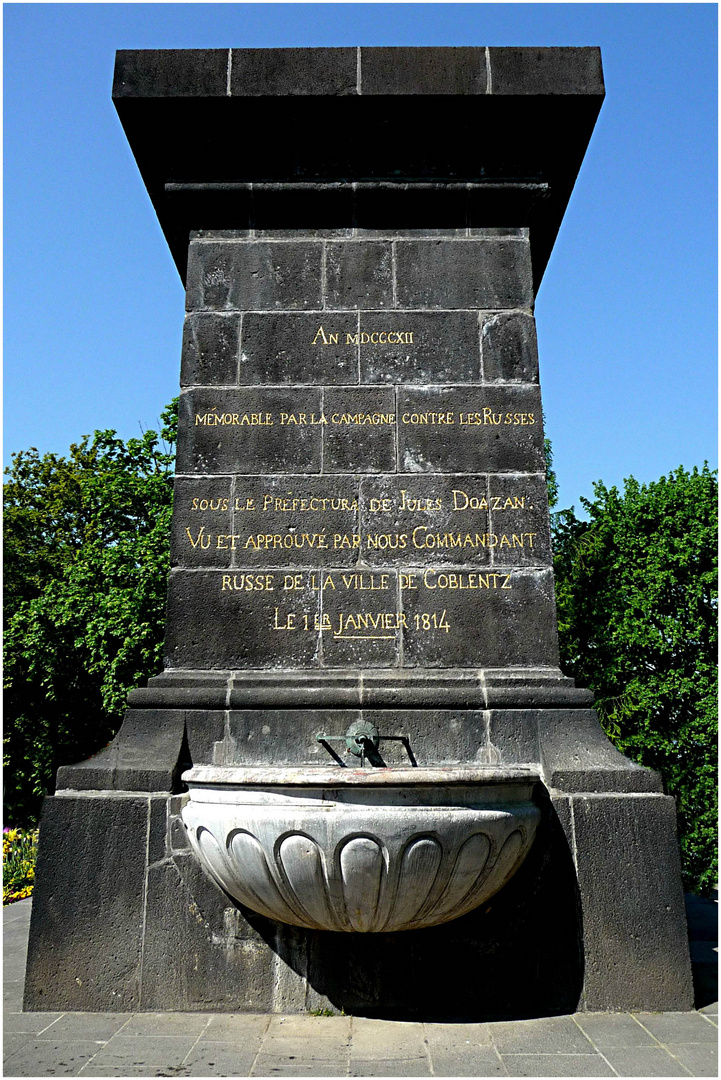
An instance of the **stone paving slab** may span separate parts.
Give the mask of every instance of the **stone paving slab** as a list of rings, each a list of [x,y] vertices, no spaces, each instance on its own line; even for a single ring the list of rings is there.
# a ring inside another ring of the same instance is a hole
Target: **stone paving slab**
[[[595,1048],[570,1015],[529,1020],[494,1023],[489,1025],[493,1043],[502,1055],[523,1053],[536,1054],[595,1054]]]
[[[716,1044],[696,1044],[682,1045],[671,1042],[666,1049],[693,1075],[698,1077],[707,1076],[717,1077],[719,1073],[719,1064],[718,1049]]]
[[[21,1013],[22,977],[8,983],[10,1007],[4,1014],[4,1076],[19,1076],[333,1076],[404,1077],[591,1076],[717,1076],[717,1002],[690,1013],[588,1013],[510,1022],[474,1023],[405,1023],[346,1016],[186,1013]],[[30,902],[22,902],[4,913],[10,974],[16,976],[27,938]]]
[[[65,1041],[32,1039],[3,1062],[3,1072],[5,1077],[33,1076],[78,1076],[81,1068],[97,1054],[99,1047],[97,1041],[80,1039]]]
[[[184,1036],[177,1035],[165,1036],[132,1036],[118,1035],[100,1047],[96,1045],[91,1068],[111,1069],[115,1070],[115,1075],[131,1075],[126,1071],[141,1068],[146,1070],[145,1075],[153,1075],[157,1069],[179,1069],[195,1046],[198,1037],[192,1035]],[[83,1074],[88,1074],[88,1067]]]
[[[468,1046],[464,1049],[460,1047],[454,1049],[444,1050],[432,1049],[430,1053],[434,1075],[444,1077],[483,1077],[504,1076],[508,1075],[501,1058],[495,1049],[489,1046]]]
[[[683,1065],[664,1048],[656,1045],[650,1046],[622,1047],[607,1048],[603,1051],[606,1059],[618,1075],[628,1077],[680,1077],[689,1075]]]
[[[717,1028],[707,1018],[696,1013],[634,1013],[635,1018],[661,1043],[675,1042],[682,1043],[712,1043],[717,1041],[718,1033]]]
[[[273,1018],[267,1014],[240,1014],[211,1014],[207,1026],[200,1035],[200,1042],[209,1041],[216,1043],[222,1042],[241,1043],[245,1048],[249,1048],[254,1044],[258,1050]]]
[[[601,1077],[617,1075],[600,1055],[593,1054],[508,1054],[501,1057],[508,1076],[523,1077],[542,1077],[557,1076],[580,1077]]]
[[[626,1047],[655,1046],[657,1042],[652,1035],[634,1016],[623,1013],[614,1014],[596,1013],[588,1013],[575,1016],[575,1021],[595,1047],[603,1051],[611,1047]]]
[[[424,1035],[424,1025],[417,1023],[389,1022],[381,1020],[353,1017],[351,1059],[372,1061],[377,1059],[387,1061],[402,1059],[421,1058],[425,1056]]]
[[[257,1055],[257,1051],[245,1048],[237,1043],[217,1042],[206,1040],[199,1040],[184,1061],[183,1075],[194,1076],[233,1076],[244,1077],[249,1076]]]
[[[250,1076],[346,1076],[348,1068],[347,1057],[341,1060],[333,1059],[312,1059],[301,1052],[296,1056],[268,1054],[262,1053],[258,1055],[252,1068]]]
[[[415,1057],[411,1058],[376,1059],[368,1060],[356,1059],[351,1064],[350,1077],[391,1077],[395,1076],[410,1077],[422,1077],[431,1076],[430,1065],[428,1057]]]

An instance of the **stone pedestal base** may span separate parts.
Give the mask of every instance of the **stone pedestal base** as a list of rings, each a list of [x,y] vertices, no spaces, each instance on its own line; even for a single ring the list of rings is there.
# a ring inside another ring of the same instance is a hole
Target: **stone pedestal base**
[[[377,710],[372,714],[377,726],[406,734],[421,765],[424,746],[437,761],[441,744],[455,760],[501,759],[504,764],[536,762],[544,779],[535,794],[543,815],[532,850],[512,880],[486,904],[452,923],[420,931],[357,935],[305,930],[277,923],[238,906],[207,878],[189,849],[180,818],[179,772],[191,761],[267,761],[268,747],[296,763],[304,746],[307,764],[328,760],[313,735],[323,730],[343,730],[356,710],[187,711],[132,708],[114,745],[90,761],[59,771],[59,793],[45,801],[26,981],[26,1010],[182,1010],[302,1012],[320,1007],[377,1017],[444,1019],[519,1018],[587,1010],[685,1010],[694,1006],[672,799],[662,793],[659,776],[628,762],[610,746],[589,709]],[[152,743],[152,770],[142,764]],[[394,741],[393,755],[406,752]]]

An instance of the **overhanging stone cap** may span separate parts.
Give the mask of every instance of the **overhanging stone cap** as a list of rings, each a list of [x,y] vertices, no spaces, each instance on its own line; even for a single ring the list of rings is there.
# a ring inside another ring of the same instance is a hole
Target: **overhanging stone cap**
[[[131,50],[117,53],[113,100],[180,274],[185,281],[189,234],[196,230],[343,229],[353,235],[375,229],[529,228],[534,284],[538,288],[604,97],[604,84],[598,48],[360,48],[342,49]]]
[[[361,47],[353,48],[317,48],[145,50],[118,50],[112,96],[117,98],[200,97],[438,95],[579,95],[604,96],[604,87],[600,51],[597,47]]]

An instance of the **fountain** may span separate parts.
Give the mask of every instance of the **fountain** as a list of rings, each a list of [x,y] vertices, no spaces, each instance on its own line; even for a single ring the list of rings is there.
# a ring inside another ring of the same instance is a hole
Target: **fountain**
[[[593,710],[593,696],[560,673],[534,308],[535,299],[604,96],[600,54],[595,48],[134,49],[116,54],[114,104],[186,290],[178,440],[163,671],[129,694],[126,717],[114,743],[87,761],[59,769],[55,794],[44,803],[24,1007],[47,1010],[303,1011],[337,1009],[372,1016],[510,1018],[593,1009],[685,1009],[693,1006],[673,806],[657,774],[627,761],[606,739]]]

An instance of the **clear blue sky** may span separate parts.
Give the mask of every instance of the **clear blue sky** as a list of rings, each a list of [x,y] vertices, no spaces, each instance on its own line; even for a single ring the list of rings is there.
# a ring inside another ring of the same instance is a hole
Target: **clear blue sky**
[[[537,310],[544,406],[561,488],[561,505],[577,503],[597,478],[618,485],[629,474],[647,482],[677,466],[716,462],[717,257],[716,214],[717,8],[713,4],[17,4],[4,4],[5,195],[4,428],[6,454],[32,446],[62,453],[85,432],[112,426],[125,438],[155,425],[161,408],[177,393],[184,292],[110,100],[114,52],[119,48],[405,45],[598,45],[602,48],[607,97],[538,297]]]

